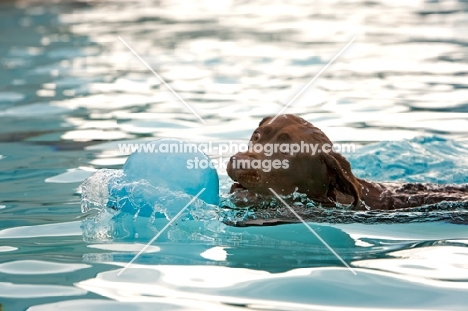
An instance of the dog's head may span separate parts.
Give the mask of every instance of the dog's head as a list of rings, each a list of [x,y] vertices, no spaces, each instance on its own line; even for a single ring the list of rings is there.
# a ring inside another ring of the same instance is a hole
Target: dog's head
[[[236,182],[238,187],[247,189],[251,192],[260,194],[271,195],[269,187],[279,194],[286,195],[296,191],[307,194],[309,198],[324,202],[332,200],[336,201],[337,192],[352,197],[355,206],[359,204],[362,198],[361,185],[352,173],[349,162],[341,155],[333,151],[331,142],[322,131],[305,120],[299,117],[289,114],[278,116],[274,121],[272,117],[266,117],[260,122],[259,126],[253,133],[249,143],[249,150],[245,152],[240,152],[231,157],[227,169],[228,175]]]

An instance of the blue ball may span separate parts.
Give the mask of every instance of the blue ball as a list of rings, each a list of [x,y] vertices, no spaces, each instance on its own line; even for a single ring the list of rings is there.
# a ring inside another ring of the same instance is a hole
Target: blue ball
[[[125,163],[123,169],[125,175],[125,179],[134,181],[143,180],[156,187],[163,187],[173,191],[179,191],[194,196],[202,189],[206,188],[198,198],[210,204],[219,204],[219,181],[217,172],[208,156],[201,151],[197,149],[196,145],[183,141],[175,139],[160,139],[162,140],[152,141],[145,144],[144,148],[131,154]]]

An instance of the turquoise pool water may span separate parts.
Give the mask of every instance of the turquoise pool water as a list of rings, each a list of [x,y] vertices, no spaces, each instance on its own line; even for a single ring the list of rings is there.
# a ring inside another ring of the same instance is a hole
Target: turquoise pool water
[[[170,137],[196,142],[245,142],[263,116],[277,113],[354,36],[356,41],[285,112],[298,114],[322,129],[334,142],[355,143],[357,152],[347,155],[357,176],[378,181],[408,181],[468,184],[468,7],[466,2],[380,1],[320,1],[312,4],[308,1],[271,2],[265,1],[201,1],[197,5],[174,1],[145,1],[65,2],[58,4],[27,4],[2,1],[0,7],[0,302],[5,310],[121,310],[329,310],[340,308],[347,310],[465,310],[468,303],[468,235],[466,206],[457,206],[427,214],[421,211],[409,220],[332,222],[310,222],[310,226],[354,269],[350,271],[302,224],[247,228],[228,227],[210,211],[203,211],[201,220],[181,220],[164,232],[130,268],[116,275],[168,221],[137,217],[112,235],[99,234],[102,228],[83,226],[92,214],[81,212],[79,185],[98,168],[120,169],[129,154],[119,150],[118,144]],[[201,123],[118,39],[119,35],[197,111],[207,124]],[[224,170],[219,170],[221,193],[227,192],[231,183]]]

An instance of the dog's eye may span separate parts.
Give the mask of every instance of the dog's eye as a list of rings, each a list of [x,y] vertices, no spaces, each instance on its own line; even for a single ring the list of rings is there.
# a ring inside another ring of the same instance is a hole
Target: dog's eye
[[[260,133],[254,133],[252,136],[251,140],[254,141],[258,141],[260,138]]]

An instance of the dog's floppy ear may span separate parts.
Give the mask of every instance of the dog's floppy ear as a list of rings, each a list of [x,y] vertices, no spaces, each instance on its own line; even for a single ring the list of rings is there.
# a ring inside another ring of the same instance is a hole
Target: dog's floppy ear
[[[362,198],[362,187],[356,177],[352,174],[351,170],[351,166],[349,162],[341,155],[332,151],[325,154],[321,154],[320,156],[322,160],[326,165],[328,169],[330,176],[330,186],[329,193],[334,195],[334,189],[338,190],[345,194],[351,195],[354,199],[353,205],[356,209],[361,204]]]

